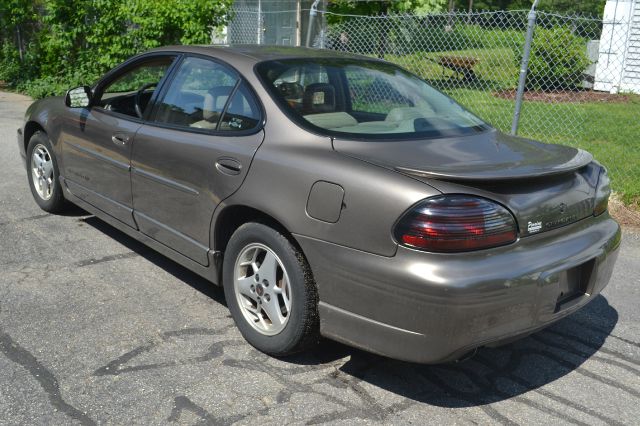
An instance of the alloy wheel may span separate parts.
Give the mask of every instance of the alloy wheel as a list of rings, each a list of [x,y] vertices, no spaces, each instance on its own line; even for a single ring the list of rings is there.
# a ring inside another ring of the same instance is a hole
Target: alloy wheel
[[[55,181],[54,170],[52,157],[47,148],[43,144],[39,144],[34,147],[32,154],[31,169],[33,185],[38,195],[41,199],[46,201],[50,199],[53,193]]]
[[[267,246],[257,243],[251,243],[241,250],[235,262],[234,275],[234,290],[241,311],[246,321],[257,331],[264,335],[271,336],[280,333],[285,327],[290,317],[291,311],[291,286],[287,272],[278,256]]]

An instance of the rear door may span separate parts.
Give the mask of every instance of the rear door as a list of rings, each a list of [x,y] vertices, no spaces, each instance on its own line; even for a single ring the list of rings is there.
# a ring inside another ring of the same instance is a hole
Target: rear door
[[[64,123],[62,136],[63,168],[67,186],[73,194],[132,227],[136,227],[132,214],[132,195],[130,175],[130,161],[133,141],[136,133],[142,124],[142,120],[135,108],[137,91],[147,85],[138,97],[138,112],[144,112],[154,92],[156,85],[160,83],[175,58],[165,55],[139,59],[110,75],[95,89],[93,105],[89,108],[70,110],[70,119]]]
[[[235,192],[241,185],[255,152],[263,140],[262,111],[253,92],[234,70],[226,64],[202,57],[185,57],[178,66],[171,80],[162,91],[149,121],[138,130],[132,152],[132,179],[134,215],[140,231],[203,265],[208,265],[210,226],[214,210],[220,201]]]

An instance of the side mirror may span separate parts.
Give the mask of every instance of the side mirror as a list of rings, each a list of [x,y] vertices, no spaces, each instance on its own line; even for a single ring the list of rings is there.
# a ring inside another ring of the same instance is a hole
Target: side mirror
[[[92,94],[90,86],[82,86],[71,89],[66,93],[64,101],[66,106],[70,108],[85,108],[90,106],[92,98]]]

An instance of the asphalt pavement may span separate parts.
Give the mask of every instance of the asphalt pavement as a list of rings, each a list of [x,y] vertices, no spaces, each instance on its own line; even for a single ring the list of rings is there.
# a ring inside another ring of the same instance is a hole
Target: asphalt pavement
[[[424,366],[390,360],[325,340],[315,351],[287,359],[274,359],[255,350],[243,340],[228,313],[221,290],[80,209],[63,216],[49,215],[39,209],[32,199],[14,137],[30,100],[21,96],[0,92],[0,424],[324,424],[630,424],[640,423],[640,234],[625,229],[620,256],[609,287],[584,309],[545,330],[510,345],[494,349],[485,348],[465,362],[436,366]]]

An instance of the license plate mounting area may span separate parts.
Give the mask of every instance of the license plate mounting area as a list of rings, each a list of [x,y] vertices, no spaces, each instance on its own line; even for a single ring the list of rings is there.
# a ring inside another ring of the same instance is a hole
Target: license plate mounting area
[[[555,311],[558,312],[573,304],[576,299],[589,295],[591,279],[594,271],[595,263],[595,258],[584,263],[572,268],[566,270],[560,274],[558,285],[558,294]]]

